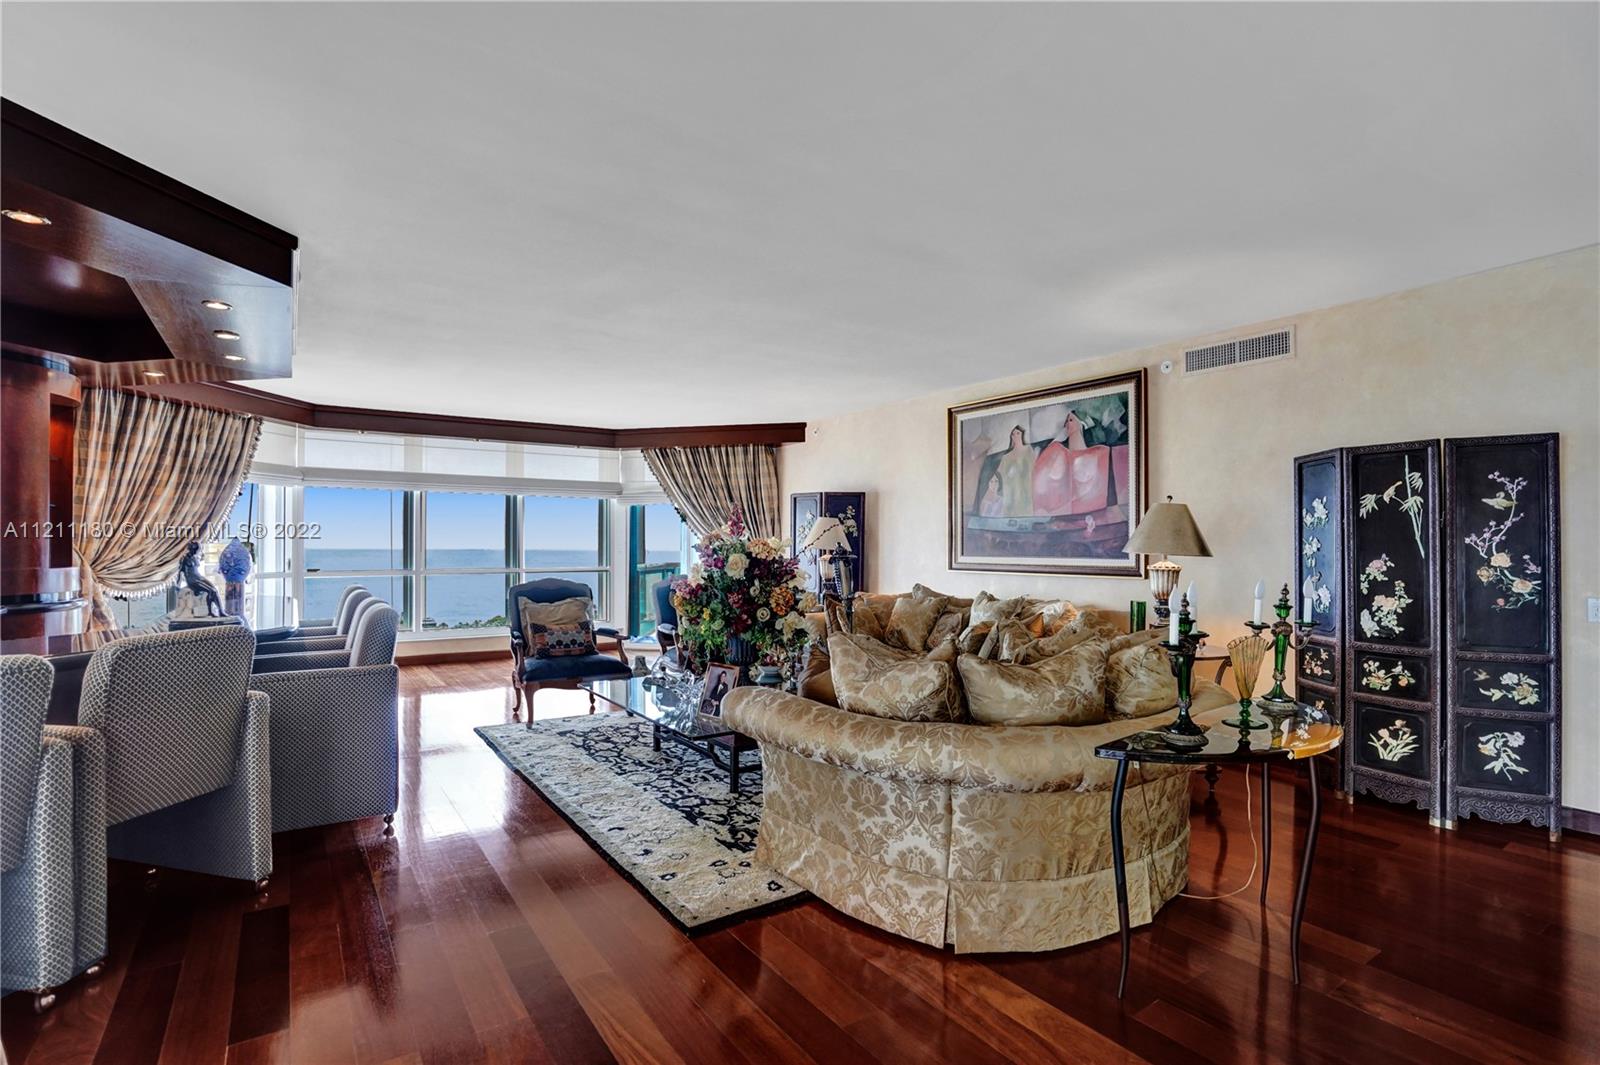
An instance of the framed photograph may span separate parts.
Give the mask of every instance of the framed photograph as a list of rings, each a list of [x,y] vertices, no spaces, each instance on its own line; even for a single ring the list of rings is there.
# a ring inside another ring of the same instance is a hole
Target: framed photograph
[[[1138,577],[1144,574],[1143,556],[1129,555],[1124,549],[1132,529],[1145,512],[1146,450],[1145,369],[1132,372],[953,407],[948,412],[949,486],[949,565],[953,569]]]
[[[712,662],[707,669],[703,691],[699,707],[699,714],[714,717],[720,717],[722,698],[739,683],[740,667],[733,665]]]

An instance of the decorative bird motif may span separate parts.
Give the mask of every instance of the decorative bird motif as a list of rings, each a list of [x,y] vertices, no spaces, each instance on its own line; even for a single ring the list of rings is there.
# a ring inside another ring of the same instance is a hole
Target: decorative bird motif
[[[1482,498],[1482,502],[1500,510],[1507,510],[1513,508],[1516,504],[1514,500],[1507,498],[1506,493],[1502,490],[1493,497],[1486,498]]]

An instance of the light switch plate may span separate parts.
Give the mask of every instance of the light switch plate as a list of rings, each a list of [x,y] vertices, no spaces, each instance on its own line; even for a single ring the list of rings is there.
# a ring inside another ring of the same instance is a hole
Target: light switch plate
[[[1587,620],[1591,623],[1600,624],[1600,597],[1587,597]]]

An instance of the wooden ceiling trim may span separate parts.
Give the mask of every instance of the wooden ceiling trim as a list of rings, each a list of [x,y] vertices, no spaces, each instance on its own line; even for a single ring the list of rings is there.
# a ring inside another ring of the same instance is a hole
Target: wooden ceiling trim
[[[194,248],[283,285],[294,286],[297,237],[165,175],[7,99],[0,99],[0,145],[7,177],[46,189],[88,207]]]
[[[309,427],[381,433],[617,449],[796,443],[805,440],[805,422],[767,423],[625,429],[613,429],[384,410],[309,403],[227,382],[165,384],[135,389],[140,392],[256,414],[271,419]]]

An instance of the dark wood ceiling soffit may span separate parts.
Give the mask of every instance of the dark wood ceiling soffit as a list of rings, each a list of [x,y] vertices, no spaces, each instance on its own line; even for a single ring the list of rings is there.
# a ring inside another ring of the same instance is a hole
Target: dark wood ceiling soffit
[[[797,443],[805,440],[805,422],[620,429],[562,425],[313,404],[229,383],[175,383],[139,388],[135,391],[248,413],[308,427],[382,433],[618,449],[728,445]]]
[[[133,385],[148,382],[147,371],[163,373],[166,381],[187,382],[287,377],[291,374],[298,238],[76,133],[9,100],[0,100],[0,205],[48,217],[50,225],[32,225],[0,218],[4,254],[0,338],[7,350],[28,355],[63,357],[86,382],[108,385]],[[221,312],[201,305],[208,298],[232,305]],[[214,336],[219,328],[240,334],[231,342]]]

